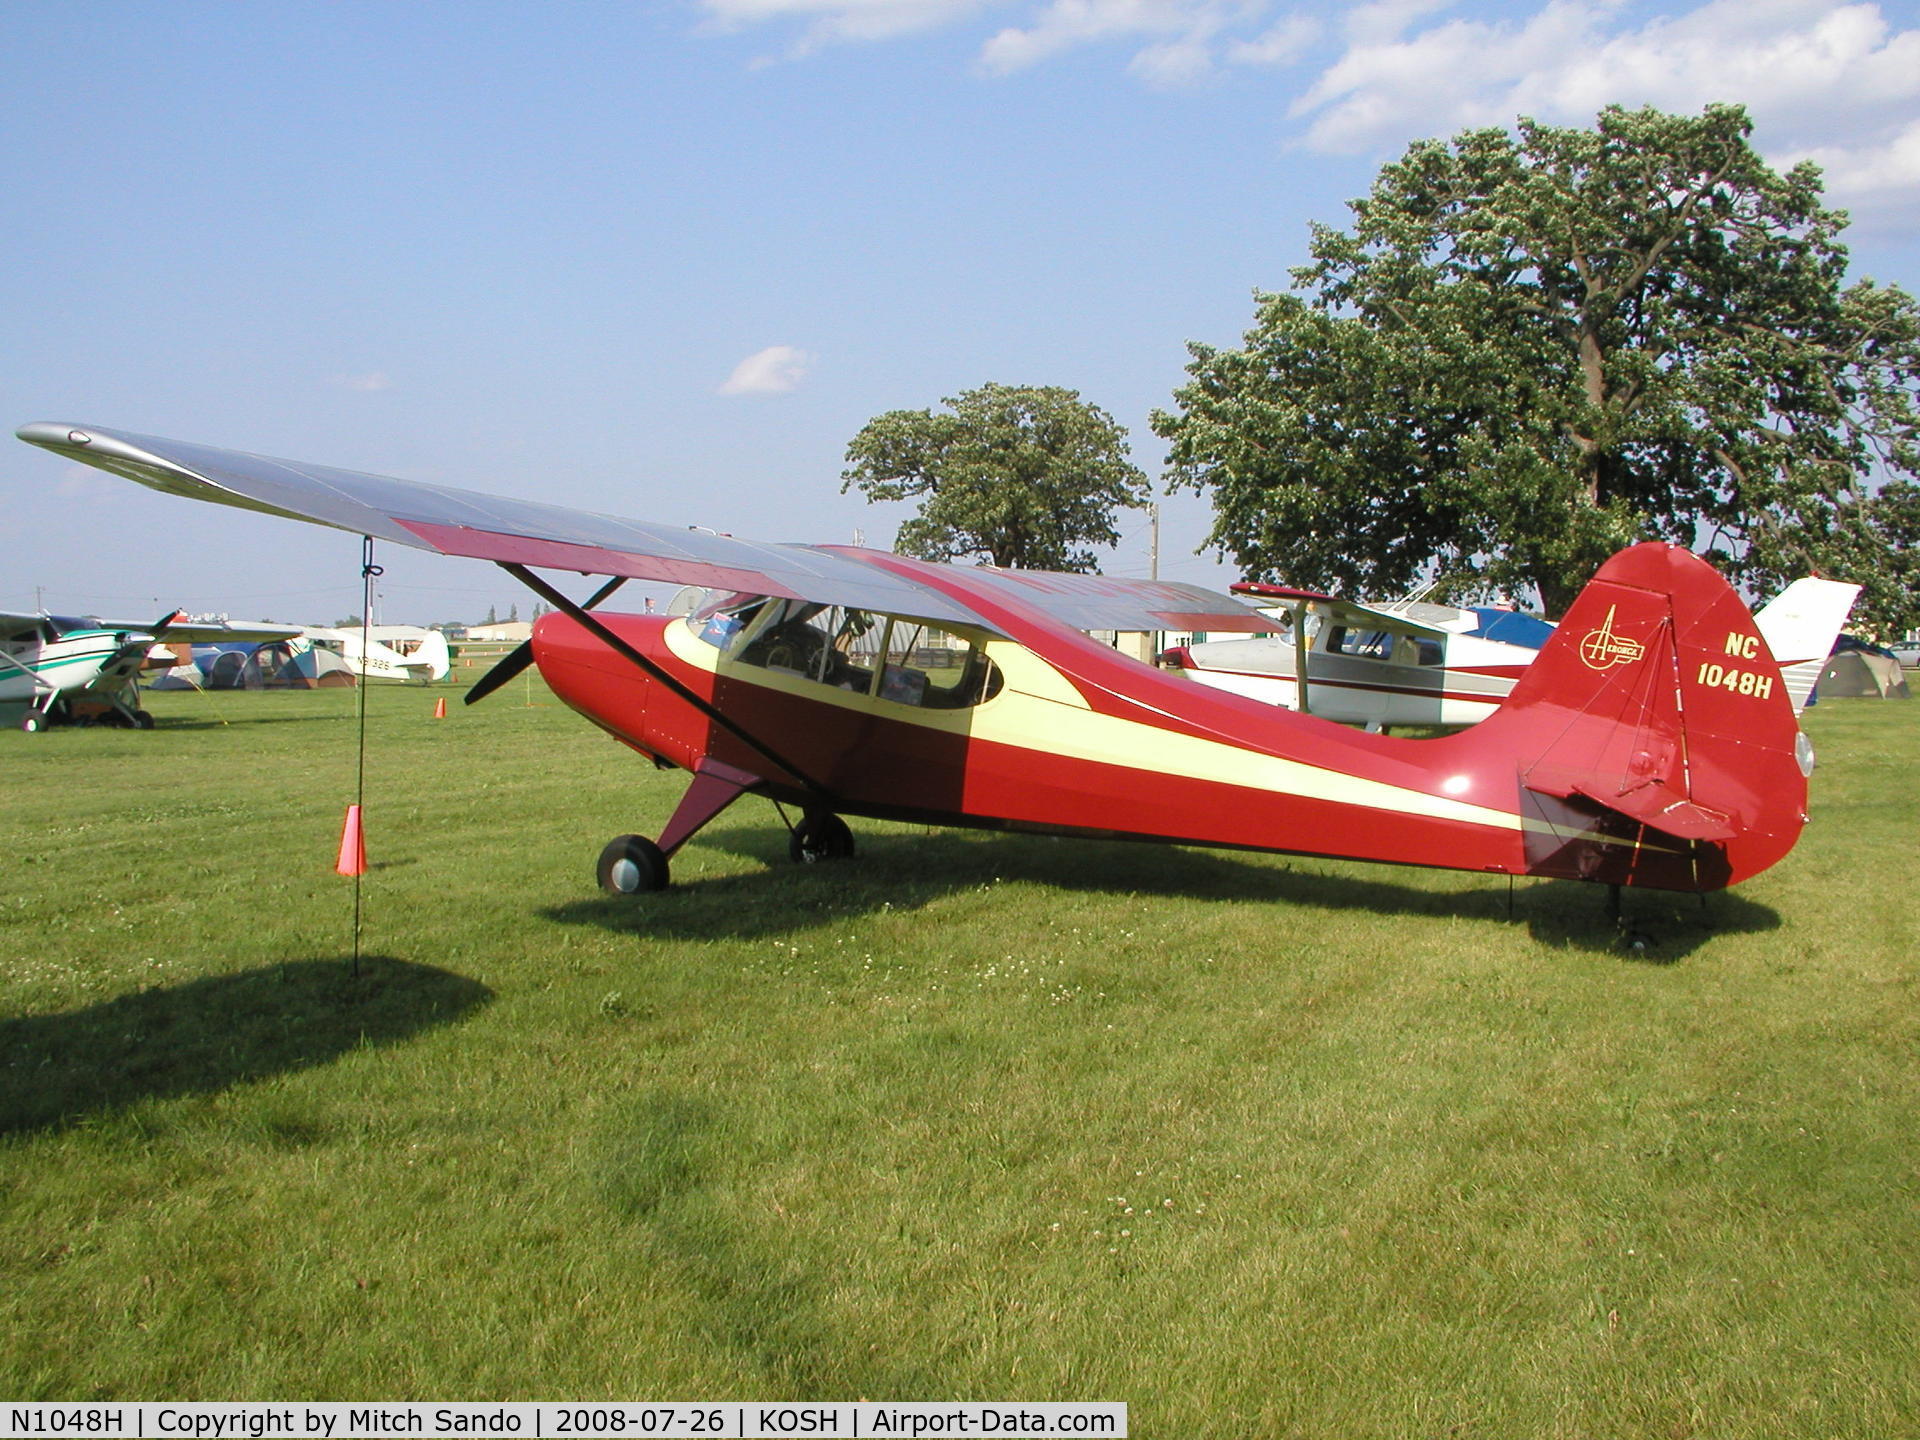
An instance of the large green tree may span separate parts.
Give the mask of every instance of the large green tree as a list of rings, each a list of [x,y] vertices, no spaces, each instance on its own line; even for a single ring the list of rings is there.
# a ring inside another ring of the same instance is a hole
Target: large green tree
[[[1531,589],[1557,615],[1607,554],[1638,539],[1665,538],[1703,550],[1756,595],[1811,570],[1867,585],[1857,617],[1888,630],[1920,621],[1898,525],[1906,480],[1919,472],[1920,311],[1902,289],[1846,280],[1845,214],[1822,208],[1819,170],[1804,163],[1782,176],[1753,151],[1743,110],[1715,105],[1696,117],[1608,108],[1590,131],[1520,123],[1417,144],[1382,170],[1347,231],[1317,225],[1292,293],[1258,295],[1256,322],[1237,351],[1195,345],[1176,413],[1156,413],[1174,484],[1211,492],[1217,517],[1210,540],[1252,574],[1388,594],[1434,579],[1442,593]]]
[[[1097,559],[1091,547],[1116,544],[1115,511],[1146,506],[1151,491],[1145,475],[1129,461],[1126,434],[1106,413],[1067,388],[986,385],[943,401],[946,411],[890,410],[867,423],[848,447],[842,489],[859,489],[872,501],[920,500],[919,511],[900,526],[894,547],[901,553],[932,560],[980,559],[1001,567],[1090,571]]]

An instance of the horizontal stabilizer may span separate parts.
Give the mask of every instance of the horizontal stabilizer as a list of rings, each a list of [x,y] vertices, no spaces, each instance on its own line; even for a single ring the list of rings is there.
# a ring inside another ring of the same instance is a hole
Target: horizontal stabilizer
[[[1575,785],[1574,792],[1653,828],[1682,839],[1716,841],[1730,840],[1740,833],[1740,828],[1726,815],[1674,794],[1663,785],[1653,784],[1622,794],[1601,794],[1605,787],[1595,785]]]

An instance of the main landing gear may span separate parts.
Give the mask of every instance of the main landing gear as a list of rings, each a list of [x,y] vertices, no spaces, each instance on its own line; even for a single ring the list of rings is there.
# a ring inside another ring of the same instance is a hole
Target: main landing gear
[[[635,895],[665,889],[670,882],[670,857],[688,840],[740,796],[762,783],[759,777],[708,758],[699,762],[688,790],[657,841],[635,834],[618,835],[603,848],[596,865],[596,880],[602,890],[613,895]],[[797,863],[812,863],[849,857],[854,853],[853,835],[845,821],[828,809],[812,808],[790,830],[789,857]]]
[[[668,857],[653,840],[634,834],[626,834],[613,838],[602,851],[596,866],[596,877],[602,890],[614,895],[630,895],[667,888],[670,878]]]
[[[156,722],[150,712],[125,699],[116,698],[106,702],[90,695],[77,703],[65,695],[49,693],[44,702],[30,705],[18,723],[24,733],[40,733],[56,725],[99,726],[140,730],[152,730]]]
[[[811,864],[824,861],[851,857],[854,852],[853,835],[846,823],[838,815],[827,812],[814,812],[806,815],[790,832],[789,857],[796,863]]]
[[[608,894],[628,896],[663,890],[670,884],[670,856],[656,842],[638,834],[623,834],[612,839],[599,854],[595,874],[600,888]],[[811,864],[851,857],[855,850],[853,834],[843,819],[827,811],[807,815],[790,831],[789,856],[794,863]]]

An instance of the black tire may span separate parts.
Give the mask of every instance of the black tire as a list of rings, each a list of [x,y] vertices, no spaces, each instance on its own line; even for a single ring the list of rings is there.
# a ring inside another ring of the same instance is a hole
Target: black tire
[[[133,713],[133,720],[134,728],[141,730],[152,730],[155,724],[154,717],[144,709],[136,709]]]
[[[669,884],[670,876],[668,858],[653,841],[639,835],[625,834],[610,841],[600,854],[596,867],[596,877],[601,890],[614,895],[632,895],[662,890]]]
[[[39,733],[45,729],[47,723],[44,715],[36,711],[30,711],[21,719],[20,728],[27,733]]]
[[[839,816],[829,813],[805,816],[790,834],[789,857],[796,863],[809,864],[852,857],[854,851],[854,838],[849,828]]]

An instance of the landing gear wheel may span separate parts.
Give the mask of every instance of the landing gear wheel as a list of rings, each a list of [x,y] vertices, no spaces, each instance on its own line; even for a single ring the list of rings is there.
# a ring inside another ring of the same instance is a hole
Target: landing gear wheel
[[[154,717],[144,709],[135,709],[132,716],[134,728],[141,730],[152,730],[155,724]]]
[[[37,733],[43,731],[47,724],[46,717],[39,711],[29,711],[21,720],[20,727],[23,732],[30,733]]]
[[[790,833],[789,856],[796,863],[808,864],[851,857],[854,852],[853,835],[846,823],[837,815],[826,813],[806,816]]]
[[[667,857],[653,841],[639,835],[627,834],[614,838],[601,852],[596,868],[596,878],[602,890],[613,895],[631,895],[665,889],[669,882],[669,866]]]

